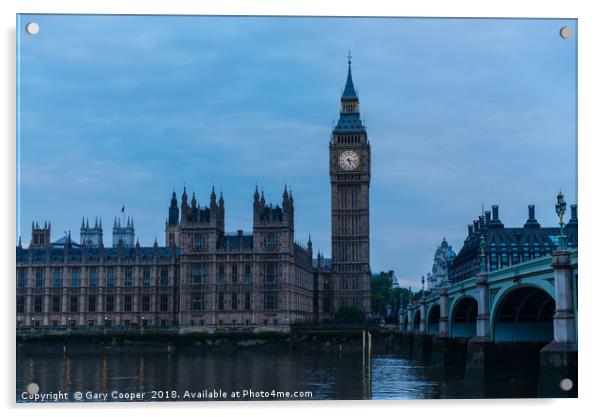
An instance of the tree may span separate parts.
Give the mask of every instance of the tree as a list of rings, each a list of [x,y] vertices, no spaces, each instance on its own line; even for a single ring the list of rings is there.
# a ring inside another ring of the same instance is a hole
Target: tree
[[[339,308],[335,313],[335,322],[340,323],[363,323],[366,318],[365,312],[359,307],[350,305],[346,305]]]
[[[385,272],[381,272],[377,275],[373,275],[371,281],[371,288],[372,308],[373,312],[384,318],[387,316],[386,309],[387,305],[391,305],[392,293],[392,278],[390,274]]]

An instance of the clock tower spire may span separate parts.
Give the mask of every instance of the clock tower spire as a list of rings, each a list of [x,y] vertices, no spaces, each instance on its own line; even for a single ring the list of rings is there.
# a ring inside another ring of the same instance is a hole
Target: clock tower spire
[[[340,101],[340,112],[339,119],[332,132],[330,143],[330,159],[332,247],[332,259],[334,294],[333,304],[335,311],[341,307],[351,305],[359,307],[367,313],[371,312],[370,281],[371,276],[370,263],[369,222],[369,191],[371,171],[370,146],[365,127],[360,117],[359,100],[353,81],[351,69],[351,55],[349,52],[347,80]]]

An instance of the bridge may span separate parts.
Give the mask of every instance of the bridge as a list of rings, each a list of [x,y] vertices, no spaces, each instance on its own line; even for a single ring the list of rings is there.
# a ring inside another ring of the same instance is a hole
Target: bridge
[[[539,359],[539,375],[538,390],[542,396],[577,396],[577,312],[578,250],[556,250],[551,256],[542,257],[491,272],[486,272],[484,250],[480,255],[481,271],[471,279],[465,280],[424,295],[400,313],[400,323],[403,340],[417,357],[437,356],[441,366],[446,366],[457,354],[458,349],[462,350],[467,374],[486,377],[488,370],[499,358],[496,352],[502,350],[537,348]],[[569,394],[559,388],[559,382],[568,377],[574,385]]]

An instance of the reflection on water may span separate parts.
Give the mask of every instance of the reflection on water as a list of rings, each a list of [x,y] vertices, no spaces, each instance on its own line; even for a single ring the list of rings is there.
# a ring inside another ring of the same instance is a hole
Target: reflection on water
[[[194,351],[157,349],[140,346],[128,351],[94,346],[71,350],[66,353],[42,353],[37,349],[18,350],[17,373],[17,401],[22,401],[21,395],[30,382],[38,383],[41,393],[62,391],[70,393],[91,391],[99,393],[126,392],[176,391],[181,394],[186,390],[197,392],[205,390],[242,391],[248,389],[266,391],[312,391],[312,399],[418,399],[441,398],[476,398],[486,396],[481,383],[476,385],[474,391],[463,379],[461,370],[454,369],[438,370],[403,357],[397,353],[373,353],[369,360],[359,352],[332,353],[311,351],[269,351],[243,350],[231,352],[217,351]]]

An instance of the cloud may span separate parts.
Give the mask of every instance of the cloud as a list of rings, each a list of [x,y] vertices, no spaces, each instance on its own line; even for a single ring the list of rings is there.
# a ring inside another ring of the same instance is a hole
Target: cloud
[[[558,25],[575,25],[571,20],[394,19],[84,16],[38,15],[42,29],[37,37],[22,37],[19,76],[22,222],[46,216],[60,231],[77,226],[80,215],[100,215],[110,220],[124,203],[137,219],[137,230],[144,245],[161,233],[172,188],[180,192],[184,183],[205,201],[212,184],[225,192],[227,229],[251,228],[251,197],[256,183],[263,187],[270,201],[279,202],[285,181],[295,189],[297,238],[304,241],[311,230],[314,247],[330,253],[330,186],[328,174],[328,147],[332,119],[338,117],[338,98],[345,81],[347,50],[352,49],[352,69],[372,147],[371,219],[372,269],[393,270],[410,284],[431,268],[433,252],[444,235],[458,252],[468,223],[480,213],[481,205],[500,204],[502,220],[509,225],[523,224],[528,203],[535,203],[541,224],[554,224],[553,198],[560,187],[571,201],[575,195],[575,44],[558,38]]]

